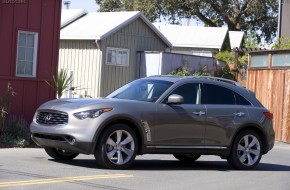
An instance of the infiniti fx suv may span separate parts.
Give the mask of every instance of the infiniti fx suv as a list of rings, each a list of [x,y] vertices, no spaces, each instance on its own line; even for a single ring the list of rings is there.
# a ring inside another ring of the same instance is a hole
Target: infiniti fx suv
[[[261,157],[274,147],[274,135],[272,123],[273,115],[257,100],[253,92],[242,87],[234,81],[212,77],[199,77],[153,76],[134,81],[113,92],[105,98],[91,99],[57,99],[45,103],[38,108],[30,127],[32,138],[36,144],[44,148],[47,154],[55,159],[70,160],[81,154],[94,154],[97,161],[102,167],[113,169],[126,169],[131,165],[137,155],[146,154],[172,154],[177,159],[182,162],[190,163],[196,160],[202,155],[216,155],[227,160],[230,165],[237,169],[253,169],[260,161]]]

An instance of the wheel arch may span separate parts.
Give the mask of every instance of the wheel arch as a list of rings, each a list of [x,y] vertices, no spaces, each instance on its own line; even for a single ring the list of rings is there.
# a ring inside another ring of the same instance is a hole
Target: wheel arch
[[[261,127],[256,124],[248,124],[246,125],[245,125],[237,130],[233,138],[232,138],[230,146],[230,150],[232,150],[233,143],[237,137],[242,131],[249,130],[255,131],[260,137],[262,142],[262,154],[268,153],[267,152],[269,147],[266,134],[265,133]]]
[[[103,124],[100,126],[98,131],[96,131],[94,138],[94,144],[91,151],[93,153],[95,150],[100,138],[99,138],[104,132],[106,128],[107,127],[114,124],[124,124],[131,128],[135,133],[137,137],[138,143],[138,150],[137,155],[142,153],[144,148],[144,137],[142,134],[142,130],[140,125],[135,121],[127,117],[116,117],[118,118],[113,118],[107,121]]]

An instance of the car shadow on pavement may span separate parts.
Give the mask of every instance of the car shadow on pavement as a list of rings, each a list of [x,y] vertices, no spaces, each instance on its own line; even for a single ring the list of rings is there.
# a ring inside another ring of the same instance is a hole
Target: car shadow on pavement
[[[235,169],[231,168],[226,161],[197,161],[192,163],[186,164],[179,161],[171,160],[135,160],[133,164],[126,170],[149,170],[156,171],[161,170],[159,171],[166,170],[203,170],[224,171],[235,171]],[[95,160],[85,159],[77,159],[69,161],[64,161],[49,159],[51,161],[68,165],[72,166],[81,167],[101,169],[105,169],[99,166]],[[268,163],[260,163],[253,171],[290,171],[290,165],[284,165]]]

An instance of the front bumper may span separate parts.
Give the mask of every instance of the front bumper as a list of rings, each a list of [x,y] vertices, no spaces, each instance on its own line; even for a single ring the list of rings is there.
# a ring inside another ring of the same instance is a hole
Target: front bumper
[[[91,142],[82,142],[77,140],[73,137],[72,136],[54,135],[41,134],[37,133],[32,133],[31,137],[34,142],[39,146],[45,148],[45,147],[56,148],[66,150],[72,152],[78,153],[89,154],[92,152],[93,143]]]
[[[34,119],[30,126],[30,130],[32,135],[32,139],[38,146],[45,147],[57,148],[77,153],[90,154],[94,152],[93,148],[95,144],[95,136],[98,129],[99,124],[97,119],[79,120],[73,118],[67,124],[61,125],[46,125],[37,123]]]

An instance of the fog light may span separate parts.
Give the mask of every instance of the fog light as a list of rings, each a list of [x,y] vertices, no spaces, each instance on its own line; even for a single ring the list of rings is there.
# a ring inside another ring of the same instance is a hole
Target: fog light
[[[65,139],[68,143],[72,145],[76,143],[76,139],[72,137],[68,136],[66,137],[65,138]]]

